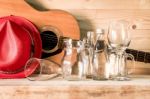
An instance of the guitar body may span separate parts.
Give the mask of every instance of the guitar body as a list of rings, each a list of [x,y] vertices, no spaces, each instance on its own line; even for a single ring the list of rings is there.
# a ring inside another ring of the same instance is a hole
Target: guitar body
[[[40,11],[38,11],[34,9],[23,0],[0,0],[0,17],[2,17],[11,15],[20,16],[25,18],[29,20],[34,24],[36,25],[40,32],[42,28],[42,27],[47,26],[51,26],[57,28],[60,32],[63,37],[69,37],[73,39],[80,39],[80,33],[78,24],[75,18],[70,14],[64,11],[58,10]],[[63,54],[63,50],[62,52],[56,55],[52,56],[51,56],[48,58],[60,64]]]

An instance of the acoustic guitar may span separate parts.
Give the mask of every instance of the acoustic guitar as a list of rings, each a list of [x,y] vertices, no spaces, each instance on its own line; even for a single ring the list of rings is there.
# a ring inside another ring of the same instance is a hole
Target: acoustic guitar
[[[0,17],[8,16],[11,15],[20,16],[25,18],[29,20],[34,24],[35,24],[41,33],[41,37],[42,37],[47,36],[45,35],[50,34],[49,38],[50,36],[51,38],[47,41],[49,41],[49,45],[48,42],[43,42],[43,44],[42,44],[44,49],[42,50],[46,53],[55,53],[55,51],[58,51],[60,45],[58,45],[61,41],[62,40],[58,40],[62,37],[69,37],[73,39],[80,39],[80,32],[78,24],[76,20],[72,15],[67,12],[60,10],[59,10],[39,11],[34,9],[28,4],[23,0],[0,0]],[[57,55],[53,55],[49,57],[47,57],[55,62],[60,64],[63,55],[63,51],[60,51],[55,54]],[[47,43],[49,47],[47,49],[47,45],[46,45]],[[52,38],[55,41],[51,41]],[[51,50],[46,50],[49,48]]]
[[[136,62],[137,61],[146,63],[150,63],[150,52],[146,52],[132,49],[127,49],[126,52],[133,55]]]

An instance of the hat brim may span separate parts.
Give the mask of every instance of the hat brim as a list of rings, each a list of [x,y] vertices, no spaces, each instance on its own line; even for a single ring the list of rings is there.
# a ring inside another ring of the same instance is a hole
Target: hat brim
[[[0,74],[0,78],[2,79],[11,78],[9,79],[20,78],[24,78],[30,75],[35,71],[38,66],[39,65],[32,65],[30,66],[26,69],[20,72],[13,74],[2,74],[4,73]]]

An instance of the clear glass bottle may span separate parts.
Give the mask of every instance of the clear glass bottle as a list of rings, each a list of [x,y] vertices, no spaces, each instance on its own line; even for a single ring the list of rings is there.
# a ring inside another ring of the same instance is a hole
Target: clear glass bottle
[[[82,58],[83,46],[82,41],[74,41],[71,39],[65,39],[64,42],[64,56],[62,60],[62,67],[63,75],[64,79],[69,80],[81,80],[85,79],[84,67],[83,56]]]
[[[104,38],[104,33],[102,29],[97,29],[96,32],[96,43],[94,47],[93,59],[92,64],[93,62],[93,80],[107,80],[107,74],[108,76],[107,71],[106,64],[107,60],[106,47],[105,41]]]
[[[84,61],[85,69],[86,77],[88,78],[92,78],[93,68],[92,61],[93,55],[94,41],[94,32],[92,31],[88,31],[86,36],[83,40],[84,46]]]

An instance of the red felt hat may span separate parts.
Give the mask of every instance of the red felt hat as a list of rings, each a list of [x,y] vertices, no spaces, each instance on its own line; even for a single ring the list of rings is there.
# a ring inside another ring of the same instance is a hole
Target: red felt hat
[[[36,67],[34,66],[30,66],[25,70],[24,68],[26,61],[32,57],[36,57],[39,58],[41,57],[42,47],[42,43],[39,32],[33,23],[32,23],[28,20],[22,17],[16,16],[6,16],[8,17],[4,17],[0,18],[0,78],[23,78],[25,77],[25,73],[24,72],[28,70],[28,75],[32,74],[35,71]]]

